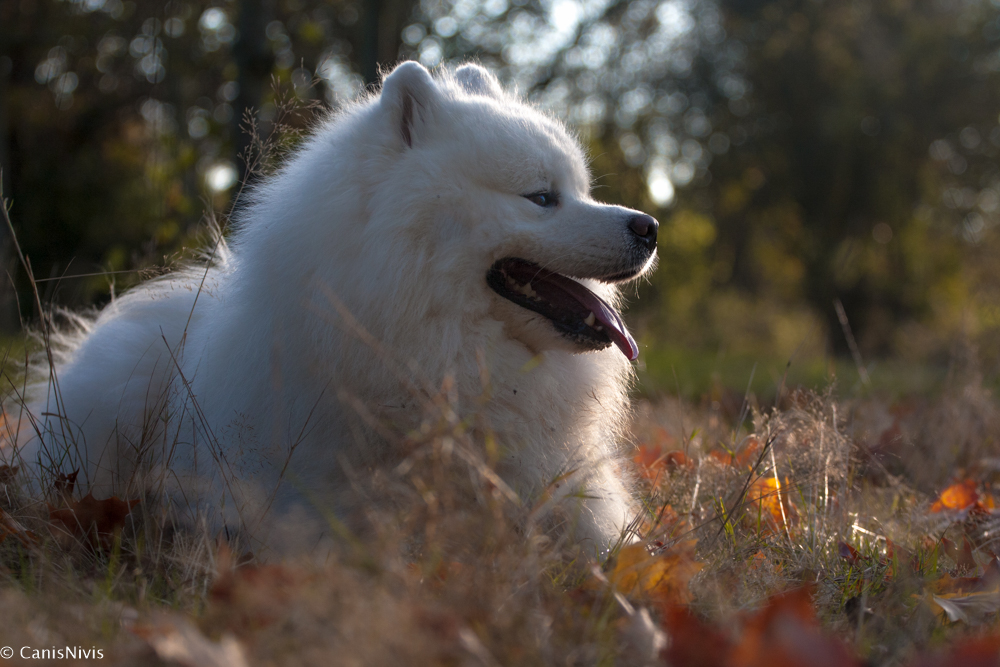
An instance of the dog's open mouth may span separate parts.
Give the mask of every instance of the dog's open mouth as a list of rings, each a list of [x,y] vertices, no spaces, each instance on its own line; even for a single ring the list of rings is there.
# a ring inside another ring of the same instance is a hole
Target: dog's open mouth
[[[550,320],[557,331],[583,348],[594,350],[605,349],[613,343],[632,361],[638,357],[638,348],[619,315],[607,302],[573,279],[545,269],[534,263],[519,258],[506,258],[495,262],[486,275],[489,286],[501,296]]]

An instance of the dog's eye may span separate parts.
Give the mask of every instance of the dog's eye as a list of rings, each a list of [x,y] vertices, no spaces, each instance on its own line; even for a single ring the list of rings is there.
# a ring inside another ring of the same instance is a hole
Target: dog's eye
[[[549,192],[539,192],[526,195],[523,196],[536,205],[543,207],[551,207],[558,204],[558,197],[555,193]]]

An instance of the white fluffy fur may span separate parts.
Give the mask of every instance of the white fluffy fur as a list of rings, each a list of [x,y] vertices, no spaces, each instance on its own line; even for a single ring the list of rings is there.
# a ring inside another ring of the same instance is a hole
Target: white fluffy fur
[[[419,400],[399,377],[454,378],[460,412],[482,411],[504,449],[499,473],[529,501],[563,472],[579,470],[572,485],[588,487],[575,521],[577,536],[604,545],[616,540],[633,514],[633,504],[613,461],[626,411],[630,364],[616,348],[579,354],[542,318],[499,297],[486,285],[485,272],[499,258],[516,255],[567,275],[609,275],[631,251],[626,219],[636,212],[597,203],[589,196],[589,176],[580,147],[562,125],[502,91],[493,75],[471,64],[435,79],[417,63],[403,63],[385,78],[381,92],[331,117],[308,138],[284,168],[252,192],[252,203],[239,212],[230,250],[221,245],[212,268],[194,267],[138,286],[105,308],[57,366],[58,390],[44,390],[30,408],[43,425],[44,437],[22,445],[18,454],[50,471],[82,468],[81,479],[98,493],[132,494],[141,480],[164,480],[166,495],[203,511],[220,507],[227,526],[236,521],[267,546],[284,549],[288,516],[300,516],[311,539],[324,532],[317,506],[344,506],[344,460],[356,471],[398,460],[399,453],[360,417],[348,398],[394,429],[413,428],[421,418]],[[542,208],[522,196],[551,188],[562,194],[558,208]],[[491,397],[483,408],[479,354],[490,371]],[[612,285],[580,280],[613,304],[620,298]],[[285,473],[290,444],[299,441]],[[362,331],[380,344],[381,354]]]

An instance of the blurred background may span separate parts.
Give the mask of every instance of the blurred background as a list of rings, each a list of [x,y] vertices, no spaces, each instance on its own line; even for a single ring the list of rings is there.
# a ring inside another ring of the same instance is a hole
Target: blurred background
[[[247,169],[242,156],[253,151],[247,118],[256,117],[259,137],[268,138],[276,123],[293,130],[272,141],[287,144],[323,109],[336,108],[377,82],[380,69],[406,57],[434,67],[473,58],[494,69],[505,83],[573,125],[591,154],[596,198],[649,211],[661,220],[660,269],[637,292],[627,317],[643,347],[640,391],[724,398],[749,386],[765,395],[784,383],[828,384],[834,377],[841,391],[932,392],[959,358],[971,359],[989,382],[996,382],[1000,339],[1000,0],[416,0],[0,0],[0,165],[14,226],[47,303],[75,308],[101,304],[196,240],[207,210],[226,213]],[[0,330],[12,337],[38,314],[6,230],[0,230],[0,257],[7,270],[0,293]]]

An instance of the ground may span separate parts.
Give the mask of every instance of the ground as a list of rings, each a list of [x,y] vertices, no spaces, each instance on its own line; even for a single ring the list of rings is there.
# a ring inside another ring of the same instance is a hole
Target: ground
[[[626,468],[638,478],[647,509],[636,525],[644,541],[596,554],[551,537],[491,474],[491,448],[473,439],[474,415],[463,419],[449,410],[444,396],[411,441],[407,464],[377,477],[369,491],[386,500],[372,509],[367,534],[355,534],[333,519],[342,547],[328,558],[261,563],[250,553],[235,553],[224,543],[169,530],[156,508],[139,499],[86,498],[67,477],[42,500],[21,495],[9,470],[1,471],[3,513],[0,531],[0,645],[20,651],[101,651],[102,660],[76,657],[75,664],[288,665],[468,664],[677,665],[925,665],[996,664],[999,649],[1000,569],[994,484],[1000,481],[1000,407],[971,362],[958,364],[934,393],[889,398],[857,391],[783,389],[771,401],[718,388],[697,399],[662,397],[638,400]],[[38,653],[61,665],[75,661]]]

